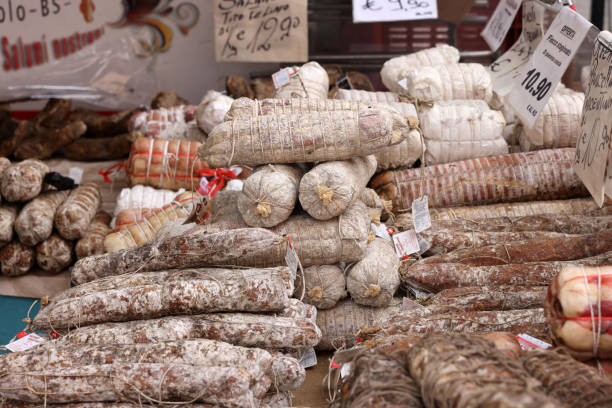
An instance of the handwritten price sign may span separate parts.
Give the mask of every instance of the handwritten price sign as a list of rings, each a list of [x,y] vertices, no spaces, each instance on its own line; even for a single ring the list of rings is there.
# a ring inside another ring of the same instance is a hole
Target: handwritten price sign
[[[266,1],[256,0],[214,0],[215,45],[216,57],[217,62],[280,62],[293,61],[297,62],[306,61],[308,57],[308,39],[307,0],[270,0]]]
[[[357,23],[364,22],[398,21],[411,20],[434,19],[438,18],[437,5],[437,0],[353,0],[353,22]]]
[[[612,119],[612,33],[603,30],[596,39],[591,59],[589,84],[585,93],[585,100],[583,108],[581,126],[581,133],[577,143],[575,161],[573,167],[599,206],[604,202],[604,195],[612,197],[612,163],[611,157]]]

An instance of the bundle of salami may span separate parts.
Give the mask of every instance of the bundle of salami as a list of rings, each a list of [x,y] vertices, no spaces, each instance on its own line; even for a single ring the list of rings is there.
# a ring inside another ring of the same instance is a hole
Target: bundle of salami
[[[100,194],[98,185],[94,183],[86,183],[69,190],[59,190],[45,181],[50,173],[49,167],[43,162],[33,159],[12,163],[4,159],[0,180],[0,192],[4,200],[0,206],[0,266],[2,275],[10,277],[23,275],[36,267],[53,274],[66,270],[75,261],[75,251],[78,258],[103,252],[103,241],[107,233],[110,217],[107,213],[100,211]]]

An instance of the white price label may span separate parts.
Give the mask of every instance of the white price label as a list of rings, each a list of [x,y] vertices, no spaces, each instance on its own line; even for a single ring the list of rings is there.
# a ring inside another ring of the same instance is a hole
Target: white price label
[[[308,368],[317,365],[317,361],[316,354],[313,347],[309,348],[309,349],[305,350],[300,359],[300,363],[304,368]]]
[[[294,249],[291,247],[290,242],[288,242],[286,251],[285,258],[286,263],[290,270],[293,276],[297,275],[297,272],[299,261],[298,257]]]
[[[421,236],[422,235],[417,234],[417,238],[419,246],[419,254],[421,254],[421,255],[428,251],[431,247],[431,243]]]
[[[80,184],[82,179],[83,173],[83,169],[79,167],[71,167],[70,169],[69,167],[68,177],[72,179],[73,179],[75,184]]]
[[[285,85],[289,83],[291,79],[297,77],[299,74],[299,70],[294,70],[290,68],[283,68],[277,72],[272,75],[272,78],[275,89],[278,89]]]
[[[612,81],[611,77],[612,67],[612,33],[603,30],[598,36],[595,42],[591,60],[589,83],[585,93],[585,101],[583,105],[580,136],[577,142],[575,159],[573,168],[589,191],[598,205],[603,206],[605,195],[612,197],[612,161],[610,157],[612,153],[612,146],[610,142],[612,134]]]
[[[508,101],[520,118],[524,126],[531,128],[556,87],[591,26],[591,23],[579,14],[568,7],[564,7],[559,13],[549,28],[529,61],[523,69],[522,74],[508,96]]]
[[[515,337],[519,343],[520,347],[524,350],[537,349],[549,349],[552,345],[536,338],[524,333],[519,334]]]
[[[421,232],[431,227],[431,220],[428,205],[428,196],[422,196],[412,202],[412,213],[414,228],[416,233]]]
[[[392,241],[391,235],[389,233],[385,224],[384,223],[380,223],[380,225],[376,225],[375,223],[371,223],[371,228],[377,236],[387,240]]]
[[[340,371],[340,375],[342,379],[350,375],[351,371],[351,362],[342,364]]]
[[[32,333],[4,346],[8,349],[13,352],[25,351],[33,347],[46,341],[43,337],[40,336],[35,333]]]
[[[522,29],[520,37],[513,46],[488,67],[493,84],[493,88],[497,94],[504,96],[508,94],[512,89],[516,79],[521,75],[523,66],[527,63],[543,36],[543,32],[545,7],[536,0],[524,0],[522,7]]]
[[[417,236],[414,230],[410,230],[399,233],[393,235],[393,241],[395,248],[398,257],[403,258],[419,251],[419,246]]]
[[[438,15],[437,4],[437,0],[353,0],[353,23],[369,22],[398,21],[417,20],[430,19],[437,19]]]
[[[499,47],[506,36],[519,9],[521,4],[521,0],[501,0],[498,4],[494,12],[481,33],[481,35],[487,43],[492,51],[496,51]]]

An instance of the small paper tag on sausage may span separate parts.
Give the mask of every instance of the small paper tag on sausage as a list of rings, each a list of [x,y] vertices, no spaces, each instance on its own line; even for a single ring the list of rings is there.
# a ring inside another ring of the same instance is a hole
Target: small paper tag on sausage
[[[314,348],[310,348],[305,350],[300,359],[300,363],[304,368],[308,368],[317,365],[317,361],[316,354]]]
[[[552,345],[536,338],[524,333],[518,334],[516,338],[519,343],[520,347],[524,350],[539,349],[549,349]]]
[[[416,233],[421,232],[431,227],[431,220],[428,205],[428,196],[422,196],[412,202],[412,213],[414,228]]]
[[[413,295],[417,300],[420,299],[430,296],[430,293],[410,286],[407,287],[407,292]]]
[[[351,371],[351,362],[342,364],[340,371],[340,375],[343,379],[348,376],[350,375]]]
[[[242,180],[236,179],[232,179],[227,182],[225,189],[231,191],[242,191],[244,183],[244,181]]]
[[[199,184],[196,191],[201,195],[204,196],[208,195],[209,190],[208,186],[209,182],[207,178],[206,177],[202,177],[200,180]]]
[[[417,234],[417,238],[419,246],[419,254],[421,255],[428,251],[431,247],[431,243],[421,236],[422,235]]]
[[[293,276],[296,276],[298,267],[299,261],[298,257],[295,251],[292,247],[292,246],[290,239],[286,250],[285,259],[286,263],[290,270]]]
[[[299,74],[299,70],[294,70],[291,68],[284,68],[273,74],[272,73],[272,78],[274,85],[275,89],[278,89],[290,82],[291,79],[297,77]]]
[[[29,349],[33,347],[46,341],[43,337],[40,336],[35,333],[32,333],[4,346],[11,351],[14,352],[24,351]]]
[[[417,236],[414,230],[409,230],[393,235],[393,241],[396,252],[399,258],[403,258],[407,257],[411,254],[418,252],[420,249],[418,241]]]
[[[68,177],[69,177],[74,180],[75,185],[76,184],[80,184],[82,179],[83,173],[83,169],[79,167],[71,167],[70,169],[69,167]]]
[[[379,223],[381,224],[377,226],[375,223],[371,223],[371,228],[377,236],[387,240],[392,241],[391,235],[389,233],[387,227],[384,223]]]

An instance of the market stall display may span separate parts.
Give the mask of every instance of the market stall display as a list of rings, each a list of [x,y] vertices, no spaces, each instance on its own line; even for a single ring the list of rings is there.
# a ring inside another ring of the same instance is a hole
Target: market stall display
[[[390,92],[377,90],[368,76],[312,61],[282,69],[285,79],[225,77],[228,94],[207,90],[198,106],[170,91],[159,92],[149,107],[105,115],[83,108],[73,109],[70,99],[52,99],[29,121],[0,114],[0,196],[0,270],[5,280],[39,269],[50,275],[69,271],[73,287],[42,297],[40,309],[23,319],[27,326],[18,337],[41,335],[40,344],[0,357],[0,407],[122,408],[155,406],[275,408],[292,406],[293,393],[305,384],[309,365],[327,365],[329,403],[343,407],[586,407],[607,406],[612,382],[603,373],[610,364],[608,280],[612,269],[612,206],[597,207],[574,167],[584,95],[559,85],[532,129],[525,127],[494,90],[490,70],[478,63],[459,61],[459,50],[447,44],[388,60],[379,74]],[[99,183],[79,180],[79,170],[56,174],[45,159],[54,156],[82,160],[125,160],[99,169]],[[113,189],[117,171],[123,172],[128,186],[108,205],[103,186]]]

